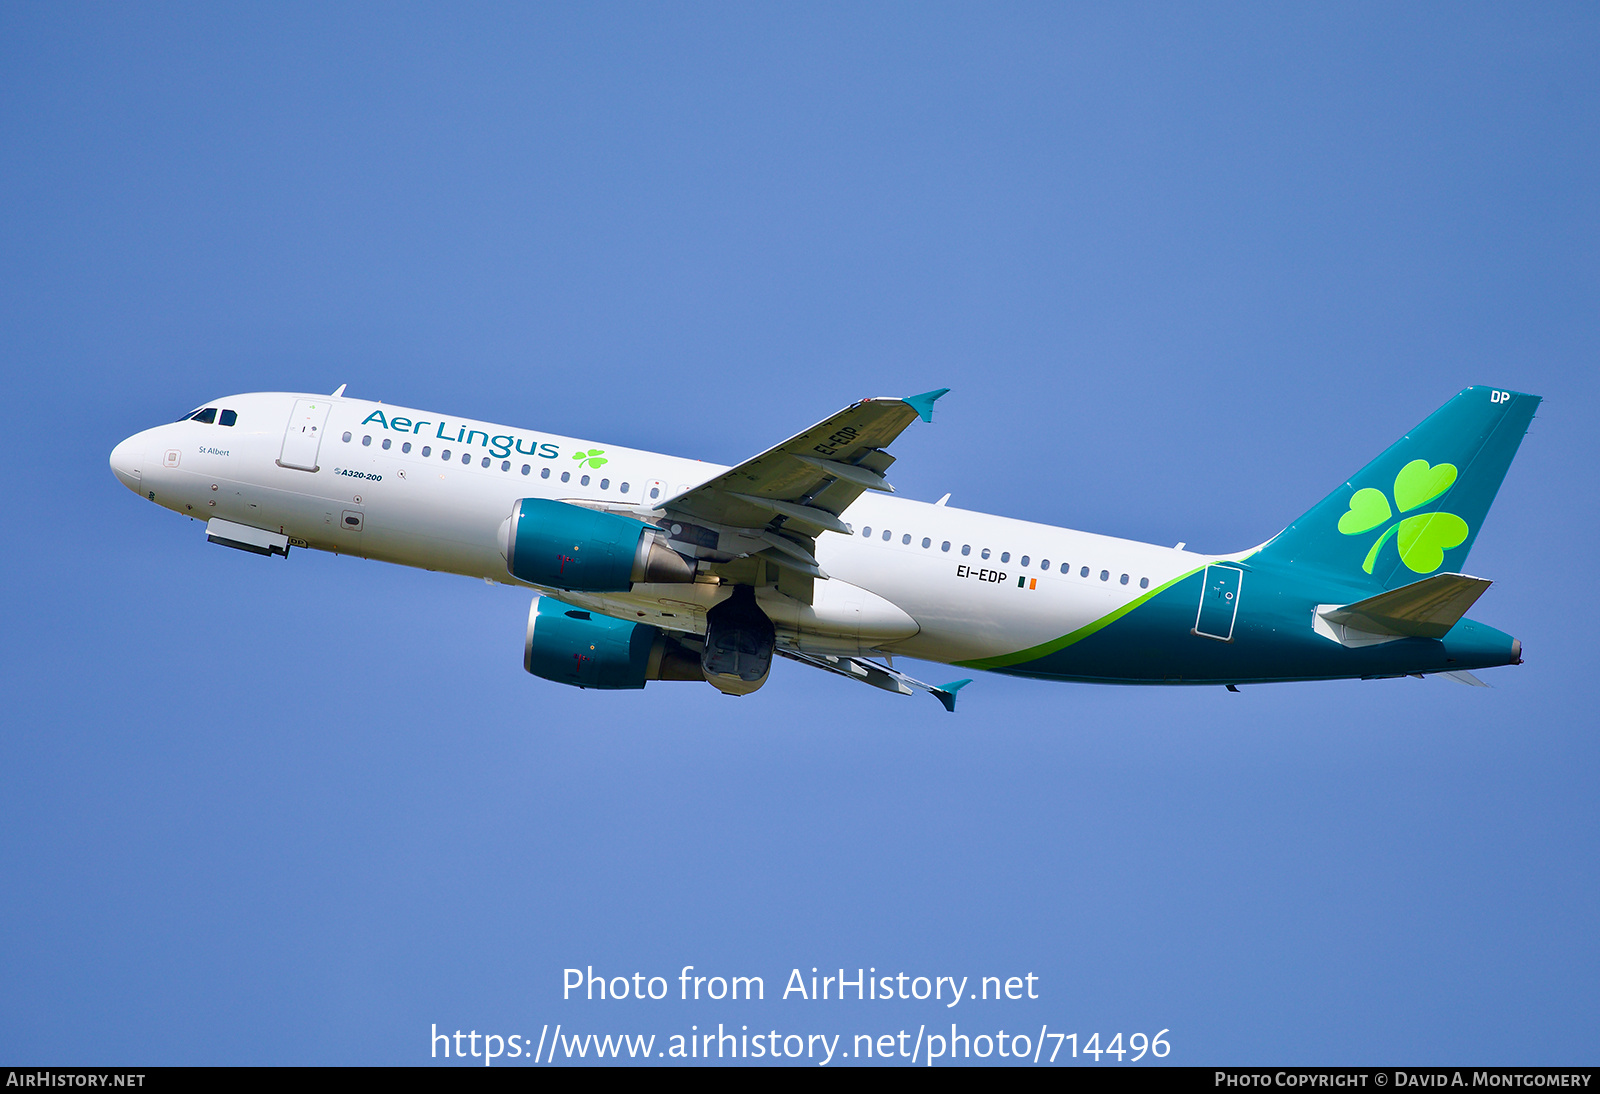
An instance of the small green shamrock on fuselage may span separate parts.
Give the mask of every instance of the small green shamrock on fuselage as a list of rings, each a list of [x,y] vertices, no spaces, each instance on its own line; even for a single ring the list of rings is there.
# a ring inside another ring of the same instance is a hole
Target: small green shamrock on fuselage
[[[585,452],[575,452],[571,458],[580,462],[580,467],[589,467],[598,469],[609,461],[602,456],[604,449],[592,449]]]
[[[1407,517],[1386,529],[1373,544],[1363,563],[1363,570],[1371,575],[1379,550],[1389,537],[1395,534],[1401,561],[1415,573],[1430,573],[1442,566],[1444,551],[1463,544],[1470,531],[1466,522],[1456,514],[1432,512]],[[1399,512],[1404,513],[1442,497],[1456,481],[1458,468],[1448,463],[1430,466],[1426,460],[1418,459],[1405,464],[1394,480],[1394,498]],[[1356,491],[1338,523],[1339,532],[1346,535],[1360,535],[1377,527],[1393,517],[1388,497],[1380,490],[1368,487]]]

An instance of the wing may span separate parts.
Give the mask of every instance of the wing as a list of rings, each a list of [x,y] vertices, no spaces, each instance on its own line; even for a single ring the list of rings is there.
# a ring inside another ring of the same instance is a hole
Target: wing
[[[780,647],[777,652],[792,660],[889,691],[910,695],[916,690],[926,691],[940,701],[948,712],[954,713],[957,692],[971,682],[970,678],[936,686],[925,683],[886,665],[858,657],[805,654],[795,649]]]
[[[940,389],[908,398],[874,398],[861,400],[797,435],[694,488],[661,503],[667,514],[702,527],[702,541],[709,532],[716,540],[705,545],[722,553],[762,557],[780,567],[780,589],[809,603],[812,579],[826,579],[815,558],[815,538],[825,531],[852,534],[840,514],[866,490],[893,491],[883,474],[895,460],[885,449],[916,417],[931,422],[933,403],[950,389]]]

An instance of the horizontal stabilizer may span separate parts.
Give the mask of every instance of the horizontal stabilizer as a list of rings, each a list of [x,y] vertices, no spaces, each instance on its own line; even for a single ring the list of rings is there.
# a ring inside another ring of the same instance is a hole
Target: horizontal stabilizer
[[[1319,615],[1329,623],[1370,635],[1442,639],[1491,584],[1488,580],[1461,574],[1444,573],[1348,605],[1319,609]]]

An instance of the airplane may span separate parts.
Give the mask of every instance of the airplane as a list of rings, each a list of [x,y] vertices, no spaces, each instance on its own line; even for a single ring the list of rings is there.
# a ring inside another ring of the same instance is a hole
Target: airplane
[[[727,695],[748,695],[766,683],[775,656],[900,694],[930,693],[950,711],[970,677],[934,686],[895,668],[895,656],[1038,679],[1127,684],[1217,685],[1441,674],[1482,686],[1472,670],[1522,663],[1520,640],[1464,616],[1491,583],[1461,569],[1541,398],[1485,385],[1465,389],[1277,535],[1248,550],[1212,555],[1050,526],[899,497],[885,476],[896,459],[886,449],[915,420],[930,422],[944,388],[905,398],[866,398],[734,467],[346,397],[344,384],[332,394],[252,393],[224,397],[117,444],[109,459],[117,480],[149,501],[205,523],[208,541],[270,558],[304,547],[475,577],[534,592],[524,642],[524,669],[547,680],[592,689],[637,689],[652,681],[706,681]]]

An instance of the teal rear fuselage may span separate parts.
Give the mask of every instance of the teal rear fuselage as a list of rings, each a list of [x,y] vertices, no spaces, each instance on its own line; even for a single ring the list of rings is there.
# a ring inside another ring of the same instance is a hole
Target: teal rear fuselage
[[[972,664],[1011,675],[1098,683],[1236,684],[1347,678],[1371,678],[1480,669],[1520,663],[1520,643],[1508,634],[1463,617],[1443,639],[1405,638],[1352,648],[1319,634],[1312,623],[1317,606],[1357,601],[1368,590],[1331,581],[1308,584],[1304,570],[1286,573],[1283,565],[1252,559],[1225,565],[1239,569],[1237,612],[1226,640],[1197,633],[1206,569],[1199,569],[1155,591],[1121,617],[1088,634],[1026,660],[1004,665]]]
[[[1463,574],[1466,557],[1540,402],[1539,397],[1488,386],[1466,388],[1267,543],[1252,552],[1192,569],[1087,626],[1036,646],[964,664],[1017,675],[1098,682],[1231,684],[1458,672],[1521,663],[1521,643],[1505,633],[1461,616],[1488,583]],[[1375,622],[1375,631],[1353,630],[1338,623],[1345,609],[1398,610],[1406,618]],[[1401,608],[1392,594],[1412,587]]]

